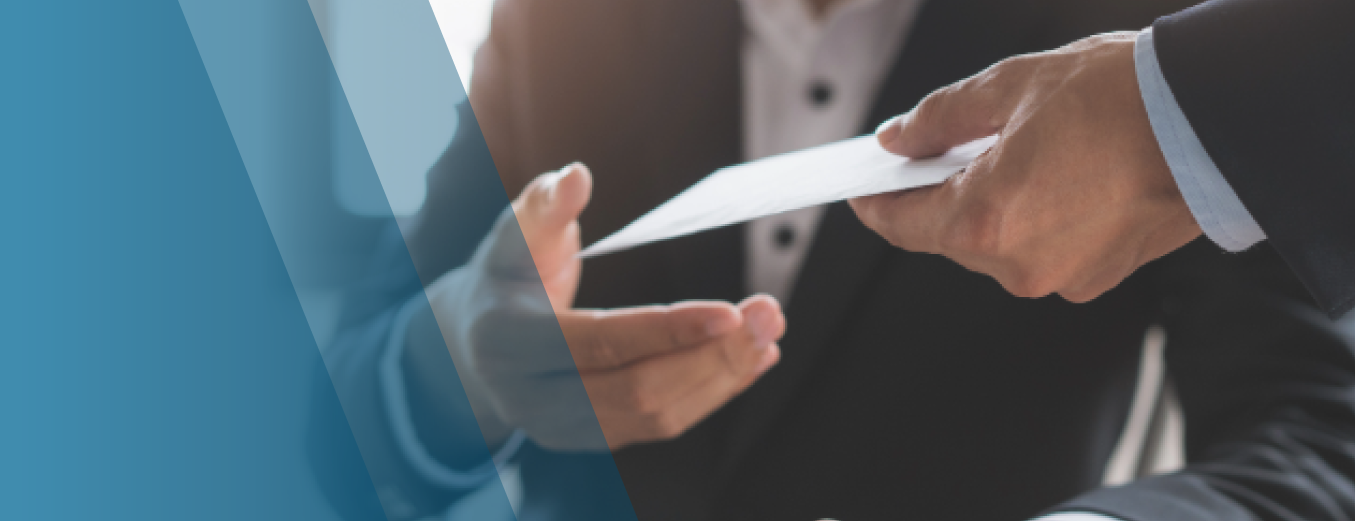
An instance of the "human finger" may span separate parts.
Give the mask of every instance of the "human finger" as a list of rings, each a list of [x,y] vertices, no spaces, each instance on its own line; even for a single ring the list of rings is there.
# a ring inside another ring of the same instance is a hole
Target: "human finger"
[[[528,185],[513,203],[513,208],[527,242],[537,252],[551,246],[567,235],[568,228],[572,226],[591,198],[592,180],[591,172],[582,163],[574,163],[558,171],[540,175]]]
[[[939,253],[935,236],[941,231],[937,229],[941,224],[940,213],[945,211],[942,194],[943,185],[939,185],[850,199],[849,204],[863,224],[895,246],[910,251],[930,253]]]
[[[745,317],[742,326],[698,346],[644,359],[615,370],[585,372],[584,380],[595,406],[600,409],[615,410],[637,415],[639,422],[671,427],[681,424],[679,418],[692,418],[692,414],[677,414],[676,405],[685,403],[684,410],[711,410],[735,394],[766,368],[764,364],[775,341],[784,331],[784,320],[774,300],[767,298],[740,305]]]
[[[597,370],[618,368],[645,358],[698,345],[738,327],[743,321],[736,307],[728,303],[711,301],[689,301],[665,306],[650,306],[612,310],[570,310],[558,314],[560,325],[579,371]]]
[[[591,174],[582,164],[573,164],[559,171],[540,175],[522,191],[512,204],[512,215],[502,215],[476,256],[476,261],[487,268],[492,275],[505,280],[543,281],[550,292],[553,304],[558,300],[562,304],[571,299],[579,265],[574,255],[579,250],[579,229],[576,217],[586,205],[591,193]]]
[[[614,450],[633,442],[662,440],[675,438],[691,428],[748,388],[763,374],[780,360],[780,352],[778,344],[772,344],[760,351],[761,356],[757,364],[751,372],[740,379],[732,381],[721,379],[715,384],[698,386],[695,391],[684,396],[672,405],[650,414],[634,414],[626,411],[604,410],[597,411],[597,416],[604,429],[609,446]]]
[[[1006,86],[1019,84],[1008,79],[1019,73],[1012,70],[1021,68],[1010,58],[976,75],[933,92],[926,97],[911,111],[888,120],[877,128],[876,135],[882,147],[893,153],[913,158],[931,157],[941,154],[955,146],[998,133],[1004,125],[1014,104],[1010,101],[1021,94]]]

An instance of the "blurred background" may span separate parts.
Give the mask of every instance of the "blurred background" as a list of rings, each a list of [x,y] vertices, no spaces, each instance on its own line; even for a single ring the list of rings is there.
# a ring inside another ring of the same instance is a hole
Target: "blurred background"
[[[460,127],[455,108],[465,102],[474,70],[474,52],[488,34],[493,0],[430,0],[443,42],[419,41],[419,35],[381,33],[374,29],[384,17],[409,16],[388,4],[355,0],[308,0],[341,84],[324,87],[325,78],[316,77],[316,92],[329,92],[329,98],[315,107],[326,107],[330,114],[344,115],[351,109],[363,141],[354,142],[340,131],[317,153],[329,155],[331,168],[292,177],[274,189],[283,191],[290,200],[304,200],[351,224],[344,234],[326,234],[304,222],[276,221],[274,233],[308,244],[307,253],[362,260],[361,252],[371,249],[391,212],[398,221],[408,221],[424,204],[426,174]],[[1145,353],[1145,369],[1140,381],[1152,389],[1148,402],[1168,404],[1140,414],[1141,434],[1133,443],[1136,452],[1108,472],[1107,482],[1123,482],[1143,472],[1164,471],[1179,466],[1181,426],[1168,383],[1161,379],[1160,347]],[[321,350],[333,338],[345,283],[357,279],[362,263],[331,263],[331,271],[302,270],[291,278]],[[432,70],[407,65],[439,62],[416,54],[448,52],[456,70]],[[370,170],[353,169],[350,154],[369,152],[381,189],[370,186]],[[1345,318],[1341,328],[1355,338],[1355,317]],[[396,99],[379,94],[394,91],[408,93]],[[504,479],[504,487],[515,488],[512,479]],[[287,132],[279,132],[280,144],[288,139]],[[1143,438],[1159,436],[1159,442]]]
[[[304,99],[298,99],[298,89],[261,89],[261,95],[275,97],[274,103],[307,110],[310,124],[329,126],[334,117],[345,117],[351,106],[364,142],[354,142],[344,133],[335,131],[327,144],[299,143],[306,133],[291,131],[296,118],[285,122],[280,114],[277,134],[270,138],[274,146],[309,150],[317,159],[306,163],[330,168],[254,177],[255,188],[301,204],[335,219],[328,226],[301,219],[273,219],[274,232],[282,242],[306,245],[297,254],[324,256],[327,262],[305,264],[329,266],[326,270],[295,270],[292,280],[318,344],[323,348],[330,341],[337,323],[343,287],[362,269],[363,252],[371,249],[389,212],[404,220],[418,211],[425,197],[427,171],[452,138],[459,125],[455,105],[466,102],[465,91],[473,72],[473,53],[487,35],[493,0],[432,0],[431,5],[445,42],[420,42],[415,35],[384,35],[372,31],[378,18],[412,14],[391,11],[392,4],[351,0],[308,0],[341,83],[329,86],[328,76],[317,70]],[[417,55],[394,61],[391,56],[412,52],[449,52],[457,70],[430,70],[406,66],[421,62]],[[366,164],[348,155],[370,153],[381,187],[371,187],[369,171],[351,166]],[[383,87],[397,81],[407,95],[396,99],[376,95]],[[387,132],[394,123],[416,126],[399,132]],[[262,34],[259,38],[285,38],[284,34]],[[260,60],[278,61],[276,56],[258,56]],[[299,75],[291,70],[287,82]]]

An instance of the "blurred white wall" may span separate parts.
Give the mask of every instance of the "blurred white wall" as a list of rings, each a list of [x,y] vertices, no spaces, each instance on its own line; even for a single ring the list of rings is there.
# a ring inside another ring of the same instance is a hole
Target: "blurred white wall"
[[[463,101],[472,72],[473,52],[486,37],[493,0],[432,0],[430,4],[437,26],[425,25],[428,9],[421,2],[377,2],[365,0],[309,0],[342,86],[342,91],[357,122],[385,193],[383,198],[372,190],[365,171],[348,172],[337,168],[334,173],[334,194],[345,208],[360,215],[384,215],[387,202],[396,216],[412,215],[420,208],[425,197],[427,171],[447,145],[456,129],[455,105]],[[335,161],[336,165],[352,164],[351,160]]]
[[[436,17],[449,51],[454,61],[461,80],[466,91],[470,91],[470,82],[473,72],[473,54],[486,37],[488,32],[493,0],[431,0],[430,4]]]

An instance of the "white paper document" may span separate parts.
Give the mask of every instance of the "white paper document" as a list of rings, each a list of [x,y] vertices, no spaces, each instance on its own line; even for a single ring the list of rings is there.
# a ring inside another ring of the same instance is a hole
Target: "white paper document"
[[[939,157],[920,160],[910,160],[882,150],[873,134],[722,168],[620,230],[583,250],[578,257],[589,257],[616,252],[652,242],[674,238],[771,215],[852,198],[937,184],[964,168],[995,142],[996,136],[982,139],[957,147]]]

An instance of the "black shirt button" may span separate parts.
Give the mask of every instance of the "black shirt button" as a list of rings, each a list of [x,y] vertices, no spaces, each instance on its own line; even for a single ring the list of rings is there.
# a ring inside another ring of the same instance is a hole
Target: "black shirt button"
[[[783,224],[777,227],[774,233],[773,238],[776,245],[781,249],[786,249],[793,245],[795,238],[795,231],[791,226]]]
[[[831,102],[833,94],[832,86],[826,80],[816,80],[811,83],[808,93],[811,103],[816,106],[824,106]]]

